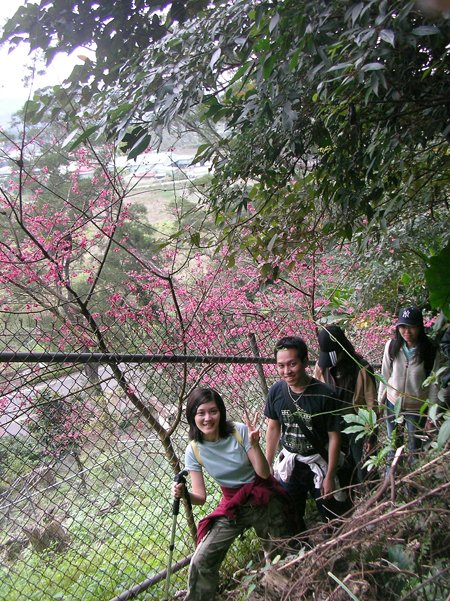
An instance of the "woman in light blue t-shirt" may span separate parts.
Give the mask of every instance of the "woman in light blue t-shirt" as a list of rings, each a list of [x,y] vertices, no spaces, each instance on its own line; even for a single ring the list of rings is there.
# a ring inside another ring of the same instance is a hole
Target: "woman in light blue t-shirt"
[[[227,420],[225,407],[222,397],[213,388],[195,388],[187,399],[186,415],[189,426],[189,437],[191,441],[185,452],[185,465],[191,477],[192,489],[188,494],[192,505],[204,505],[207,495],[203,473],[203,469],[220,485],[223,496],[218,506],[212,513],[201,520],[198,527],[197,548],[190,563],[188,591],[185,601],[213,601],[218,586],[220,566],[232,542],[247,529],[253,527],[260,538],[267,553],[273,550],[272,536],[278,538],[289,534],[286,508],[287,500],[283,489],[270,474],[269,466],[260,446],[260,433],[257,425],[258,413],[251,420],[246,412],[244,423],[235,423]],[[178,499],[185,493],[183,484],[174,483],[172,492]]]

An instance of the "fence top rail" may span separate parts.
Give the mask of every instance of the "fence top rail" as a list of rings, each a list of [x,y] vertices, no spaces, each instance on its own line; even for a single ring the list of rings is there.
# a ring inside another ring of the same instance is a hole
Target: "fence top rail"
[[[71,352],[67,353],[57,352],[53,353],[45,352],[25,352],[0,352],[0,363],[104,363],[108,364],[121,363],[159,363],[163,364],[172,363],[201,363],[205,364],[222,363],[261,364],[274,364],[276,359],[268,357],[246,356],[202,355],[172,355],[126,354],[104,353],[77,353]]]

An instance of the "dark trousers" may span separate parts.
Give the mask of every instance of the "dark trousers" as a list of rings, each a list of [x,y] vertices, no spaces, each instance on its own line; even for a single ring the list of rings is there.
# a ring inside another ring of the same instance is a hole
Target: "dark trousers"
[[[290,497],[295,510],[296,526],[297,534],[306,531],[306,525],[304,519],[306,504],[308,494],[315,499],[316,505],[322,520],[326,522],[340,515],[349,509],[348,503],[344,502],[338,502],[332,497],[325,499],[320,499],[321,493],[320,489],[316,489],[314,485],[314,475],[308,465],[300,462],[296,461],[293,471],[289,480],[281,483]]]

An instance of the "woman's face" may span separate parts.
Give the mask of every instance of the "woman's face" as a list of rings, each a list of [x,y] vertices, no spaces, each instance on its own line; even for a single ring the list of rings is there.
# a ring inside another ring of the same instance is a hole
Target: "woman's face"
[[[419,337],[420,331],[419,326],[413,326],[399,325],[398,329],[402,338],[403,338],[406,343],[408,347],[415,347]]]
[[[200,404],[197,409],[195,416],[195,423],[198,429],[202,432],[204,441],[217,441],[219,437],[220,412],[215,401],[208,401],[208,402]]]

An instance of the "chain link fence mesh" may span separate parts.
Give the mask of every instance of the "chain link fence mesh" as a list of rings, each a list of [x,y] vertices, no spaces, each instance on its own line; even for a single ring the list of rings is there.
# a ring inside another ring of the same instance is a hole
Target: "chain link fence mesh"
[[[174,362],[175,355],[143,355],[137,357],[95,355],[71,353],[40,354],[43,336],[42,322],[26,318],[5,326],[2,346],[12,351],[2,353],[0,444],[1,471],[0,476],[0,545],[1,571],[0,598],[9,600],[38,599],[71,599],[76,600],[130,598],[129,589],[147,580],[152,584],[139,596],[144,599],[163,599],[172,516],[171,482],[178,468],[182,467],[187,434],[183,403],[188,391],[197,384],[216,387],[225,398],[231,419],[240,420],[244,409],[262,411],[266,390],[275,377],[274,366],[267,360],[252,359],[256,353],[270,357],[270,349],[280,327],[258,340],[251,333],[251,319],[236,333],[222,332],[223,340],[233,337],[235,356],[187,356]],[[250,535],[232,547],[223,570],[225,579],[246,560],[258,557],[259,544]],[[174,562],[187,558],[194,549],[192,525],[187,518],[186,508],[182,508],[177,521]],[[219,489],[209,481],[207,506],[193,509],[195,522],[218,502]],[[186,572],[185,568],[170,578],[171,590],[185,588]],[[226,322],[232,331],[237,325],[228,314]],[[52,341],[57,341],[56,330],[49,328]],[[126,339],[128,332],[125,326],[120,336]],[[144,416],[138,407],[144,407],[148,414]]]
[[[24,166],[2,182],[0,201],[0,318],[0,525],[0,599],[75,600],[124,599],[143,582],[142,598],[162,600],[172,518],[171,480],[182,466],[188,431],[183,414],[186,397],[193,386],[213,386],[222,394],[232,419],[240,419],[244,408],[262,411],[267,388],[276,376],[270,359],[274,342],[282,335],[296,334],[305,338],[315,359],[317,317],[333,314],[328,301],[342,276],[339,260],[333,266],[324,250],[311,259],[301,258],[290,273],[297,287],[263,279],[252,261],[230,255],[214,243],[221,235],[203,212],[201,198],[191,186],[188,191],[139,188],[158,216],[162,208],[175,215],[171,223],[155,227],[148,222],[144,205],[135,204],[138,184],[109,170],[107,156],[91,179],[68,171],[68,159],[80,168],[91,164],[86,150],[68,158],[60,145],[69,132],[57,129],[42,141],[44,170],[36,177],[29,176],[37,137],[29,131],[34,143],[26,145],[21,132],[16,147],[3,139],[3,152],[17,168],[17,150]],[[355,318],[353,332],[360,337],[357,346],[368,360],[379,359],[391,318],[378,310]],[[193,550],[194,523],[216,503],[219,490],[209,482],[209,503],[190,515],[184,507],[179,516],[174,561],[186,559]],[[224,578],[258,554],[258,543],[249,536],[231,549],[223,570]],[[196,209],[189,218],[198,220],[195,230],[212,233],[203,246],[178,217],[184,205]],[[185,568],[171,577],[173,589],[185,587]],[[171,235],[177,229],[186,231],[188,243]]]

